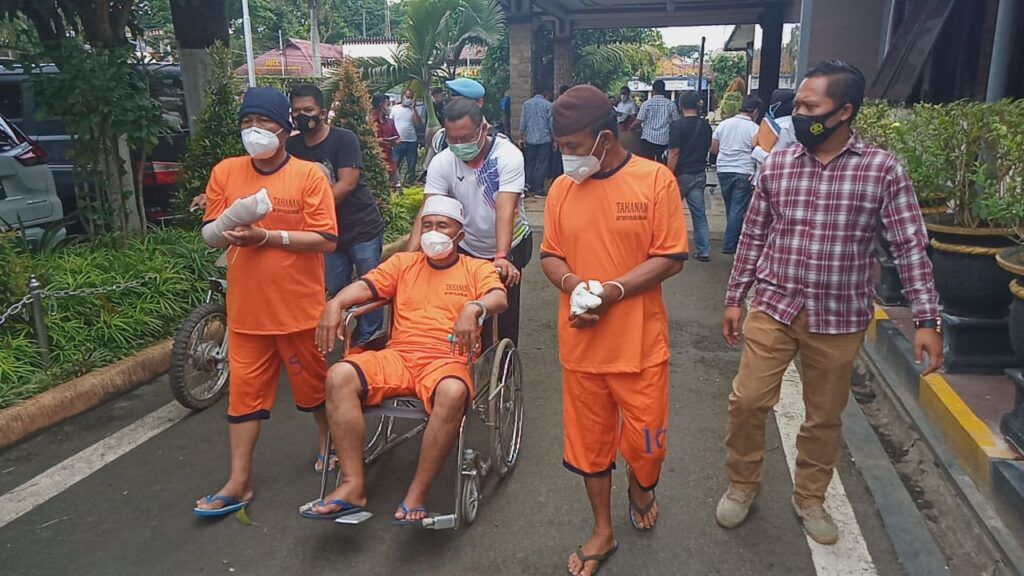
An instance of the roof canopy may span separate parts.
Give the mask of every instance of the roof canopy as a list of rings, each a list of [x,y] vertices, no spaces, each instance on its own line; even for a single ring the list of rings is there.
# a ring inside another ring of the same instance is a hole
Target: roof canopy
[[[531,3],[531,14],[552,17],[558,20],[571,22],[574,28],[614,28],[757,24],[760,16],[768,7],[781,6],[784,22],[800,22],[800,0],[512,0],[513,5],[520,1]]]

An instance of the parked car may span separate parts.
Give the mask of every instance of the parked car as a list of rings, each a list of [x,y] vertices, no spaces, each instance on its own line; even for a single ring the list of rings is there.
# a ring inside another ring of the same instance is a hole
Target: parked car
[[[22,228],[30,243],[37,243],[48,228],[60,224],[63,220],[64,212],[56,190],[54,176],[47,162],[47,154],[39,144],[28,137],[12,123],[0,116],[0,228]],[[62,229],[56,234],[60,237],[65,234]]]
[[[142,169],[144,198],[148,220],[158,221],[170,215],[179,174],[179,161],[185,150],[189,129],[179,68],[176,64],[152,63],[146,65],[149,78],[151,96],[162,104],[165,119],[171,128],[170,133],[160,137],[159,143],[145,159],[144,165],[140,166],[140,154],[135,150],[132,154],[136,171]],[[0,67],[0,115],[6,117],[46,151],[65,215],[73,213],[77,207],[73,167],[68,155],[72,139],[67,130],[58,119],[40,116],[40,108],[31,80],[21,69]],[[56,66],[48,65],[41,68],[42,74],[60,74]]]

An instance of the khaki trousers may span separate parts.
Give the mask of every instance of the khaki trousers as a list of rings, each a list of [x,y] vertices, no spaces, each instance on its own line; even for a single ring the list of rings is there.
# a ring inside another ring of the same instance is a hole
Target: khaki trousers
[[[751,309],[743,328],[743,351],[739,370],[730,397],[728,430],[726,439],[728,476],[733,485],[742,488],[757,488],[761,483],[765,436],[765,422],[768,411],[779,401],[783,374],[799,350],[802,364],[803,396],[806,414],[796,441],[797,452],[794,491],[796,499],[803,505],[822,504],[836,464],[838,444],[841,432],[841,416],[848,399],[853,362],[864,339],[864,332],[836,335],[809,333],[806,315],[802,310],[790,326],[784,325],[760,310]]]

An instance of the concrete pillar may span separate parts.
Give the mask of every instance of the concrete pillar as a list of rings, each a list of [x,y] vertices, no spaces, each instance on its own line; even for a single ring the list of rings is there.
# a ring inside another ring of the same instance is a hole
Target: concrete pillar
[[[573,70],[571,32],[571,25],[565,21],[556,21],[554,30],[553,61],[553,93],[557,94],[558,88],[563,85],[572,85]]]
[[[782,51],[783,13],[781,4],[770,4],[761,15],[760,20],[762,31],[761,60],[760,66],[758,94],[765,104],[769,103],[772,93],[778,88]]]
[[[999,0],[995,34],[989,71],[986,102],[995,102],[1007,96],[1007,83],[1014,47],[1015,26],[1018,19],[1017,14],[1020,7],[1020,0]]]
[[[532,96],[533,86],[533,21],[528,16],[522,19],[510,17],[508,26],[509,42],[509,64],[511,111],[511,125],[508,133],[517,135],[523,103]]]

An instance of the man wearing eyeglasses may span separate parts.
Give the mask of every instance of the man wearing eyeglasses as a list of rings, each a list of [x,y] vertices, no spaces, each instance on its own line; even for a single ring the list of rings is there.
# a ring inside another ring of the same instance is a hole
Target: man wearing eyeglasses
[[[475,101],[457,96],[447,104],[444,119],[448,148],[439,153],[429,164],[424,192],[426,196],[443,195],[454,197],[462,203],[466,211],[465,236],[459,245],[460,252],[474,257],[492,261],[508,288],[508,309],[498,317],[498,336],[518,343],[520,287],[521,270],[528,264],[532,255],[532,237],[523,206],[525,186],[524,158],[521,152],[506,136],[488,134],[480,106]],[[420,220],[419,215],[413,225],[407,250],[419,250]]]

